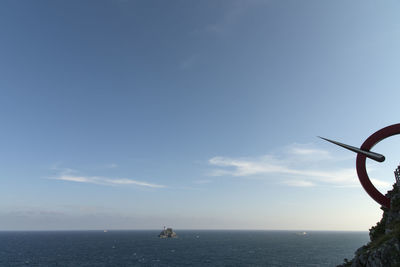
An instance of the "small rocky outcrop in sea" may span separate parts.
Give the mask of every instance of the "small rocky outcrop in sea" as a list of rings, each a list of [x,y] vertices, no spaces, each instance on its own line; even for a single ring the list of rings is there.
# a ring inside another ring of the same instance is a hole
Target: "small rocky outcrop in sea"
[[[355,257],[350,261],[346,260],[340,267],[349,266],[369,266],[373,267],[400,266],[400,188],[394,184],[393,189],[385,195],[391,200],[390,209],[383,207],[380,208],[384,211],[381,221],[377,223],[377,225],[372,227],[369,232],[370,238],[370,242],[366,245],[360,248],[355,253]]]
[[[164,229],[159,235],[160,238],[174,238],[178,237],[176,233],[171,229],[173,228],[165,228],[164,226]]]

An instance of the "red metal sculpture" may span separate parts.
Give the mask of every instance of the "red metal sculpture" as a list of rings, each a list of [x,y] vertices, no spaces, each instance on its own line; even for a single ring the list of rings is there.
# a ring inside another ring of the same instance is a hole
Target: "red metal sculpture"
[[[358,176],[361,184],[368,194],[377,202],[386,208],[390,208],[390,199],[385,196],[377,190],[370,180],[366,170],[366,157],[370,158],[380,162],[382,162],[386,159],[383,155],[370,151],[375,145],[381,141],[386,138],[400,133],[400,124],[395,124],[386,127],[376,132],[366,139],[359,149],[357,148],[324,138],[323,139],[348,149],[357,153],[356,166]]]

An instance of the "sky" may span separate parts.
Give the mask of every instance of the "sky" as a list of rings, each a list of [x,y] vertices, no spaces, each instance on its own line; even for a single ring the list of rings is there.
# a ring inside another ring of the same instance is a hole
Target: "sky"
[[[400,75],[400,3],[396,1],[280,1],[276,0],[134,1],[1,1],[0,11],[0,230],[161,229],[164,225],[179,229],[352,230],[366,231],[381,218],[380,205],[370,198],[360,185],[355,170],[355,154],[317,138],[321,136],[359,147],[369,135],[386,126],[399,123]],[[393,171],[400,162],[400,138],[393,136],[374,146],[374,151],[386,155],[385,163],[367,162],[369,175],[378,189],[385,194],[394,182]]]

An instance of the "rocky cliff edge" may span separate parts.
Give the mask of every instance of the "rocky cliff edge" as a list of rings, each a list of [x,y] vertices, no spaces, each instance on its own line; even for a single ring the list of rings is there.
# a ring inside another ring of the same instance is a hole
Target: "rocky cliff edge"
[[[355,266],[388,267],[388,266],[395,267],[400,267],[400,188],[394,185],[392,190],[385,195],[391,199],[391,205],[390,210],[384,207],[380,207],[384,212],[381,220],[369,230],[370,242],[366,245],[358,249],[355,253],[355,257],[350,261],[346,259],[344,263],[338,267],[350,266],[355,267]]]

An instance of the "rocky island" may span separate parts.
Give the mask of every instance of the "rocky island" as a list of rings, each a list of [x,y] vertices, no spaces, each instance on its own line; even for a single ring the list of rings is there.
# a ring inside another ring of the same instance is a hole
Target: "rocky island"
[[[176,238],[178,237],[176,233],[171,229],[173,228],[168,228],[164,227],[164,229],[159,235],[160,238]]]
[[[343,264],[337,267],[353,266],[351,267],[360,266],[372,266],[370,267],[380,266],[384,267],[389,266],[400,266],[400,190],[399,186],[395,184],[392,190],[385,195],[390,199],[390,208],[380,207],[384,212],[381,220],[369,230],[370,242],[358,249],[355,253],[355,257],[351,261],[345,259]]]

